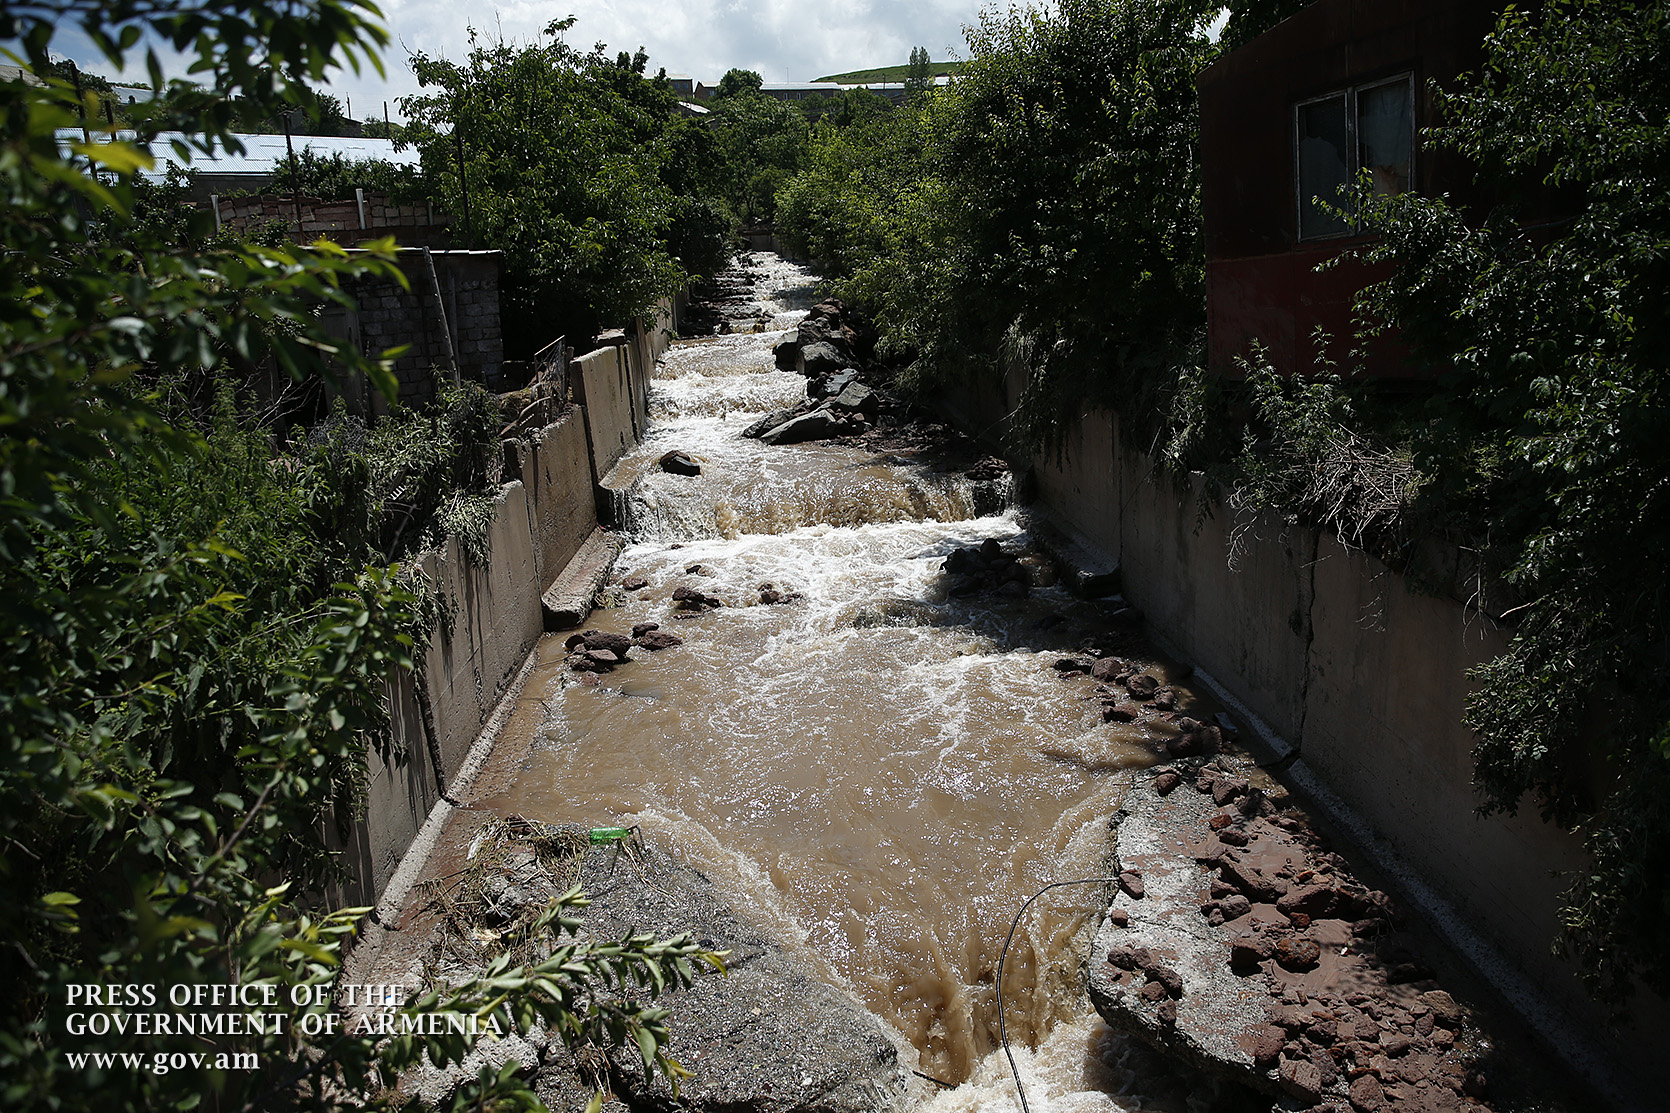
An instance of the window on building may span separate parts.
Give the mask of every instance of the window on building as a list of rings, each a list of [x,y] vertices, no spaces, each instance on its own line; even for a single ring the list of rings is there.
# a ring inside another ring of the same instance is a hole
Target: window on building
[[[1340,188],[1367,170],[1376,194],[1398,194],[1410,189],[1414,140],[1413,75],[1406,75],[1346,89],[1295,105],[1295,179],[1297,186],[1299,239],[1344,235],[1353,229],[1337,210],[1342,206]]]

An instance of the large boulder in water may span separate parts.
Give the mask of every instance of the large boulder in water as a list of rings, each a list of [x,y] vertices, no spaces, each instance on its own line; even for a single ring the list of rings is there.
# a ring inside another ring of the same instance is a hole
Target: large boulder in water
[[[832,412],[820,409],[800,415],[764,434],[760,439],[765,443],[776,446],[800,443],[842,435],[847,431]]]
[[[789,421],[803,411],[797,407],[770,413],[752,423],[742,431],[742,436],[752,438],[759,438],[768,432]]]
[[[851,366],[854,361],[850,352],[844,353],[828,342],[818,341],[802,345],[800,352],[801,373],[809,377],[825,375],[838,371],[843,368]]]
[[[830,404],[834,408],[861,413],[868,417],[873,418],[880,413],[882,398],[869,388],[858,382],[850,382],[840,392],[831,399]]]
[[[773,348],[775,366],[781,371],[797,374],[803,373],[801,352],[802,344],[798,331],[793,331]]]
[[[683,1085],[676,1104],[664,1077],[647,1080],[636,1048],[618,1049],[610,1055],[611,1075],[616,1091],[632,1109],[687,1110],[705,1113],[884,1113],[903,1108],[909,1076],[896,1047],[874,1017],[841,992],[815,978],[780,943],[735,914],[706,877],[651,846],[642,861],[627,868],[612,861],[612,852],[594,851],[586,856],[578,882],[591,896],[582,931],[600,940],[647,932],[663,937],[689,931],[705,949],[728,950],[727,973],[700,973],[690,988],[663,993],[655,1002],[670,1011],[673,1057],[695,1072]]]

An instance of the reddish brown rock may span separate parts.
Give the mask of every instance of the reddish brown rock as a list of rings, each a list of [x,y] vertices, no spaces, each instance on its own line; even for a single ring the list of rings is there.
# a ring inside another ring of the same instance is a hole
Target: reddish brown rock
[[[1091,670],[1091,675],[1097,680],[1105,683],[1114,681],[1120,672],[1126,668],[1125,663],[1117,658],[1105,657],[1096,661]]]
[[[1306,1035],[1313,1041],[1320,1044],[1330,1045],[1335,1043],[1339,1035],[1338,1025],[1333,1019],[1319,1017],[1312,1020],[1305,1028]]]
[[[1177,1018],[1177,1006],[1174,1000],[1167,998],[1160,1003],[1155,1012],[1156,1021],[1161,1025],[1167,1027],[1175,1026]]]
[[[1226,775],[1215,778],[1212,784],[1212,794],[1214,802],[1220,806],[1226,805],[1231,801],[1246,793],[1250,784],[1243,778],[1231,777]]]
[[[1227,855],[1218,862],[1219,871],[1224,880],[1253,901],[1271,903],[1278,901],[1287,891],[1287,885],[1278,878],[1266,875],[1256,868]]]
[[[1133,970],[1152,965],[1153,961],[1146,947],[1120,947],[1110,948],[1106,960],[1111,964],[1123,970]]]
[[[1401,1056],[1413,1046],[1414,1041],[1412,1037],[1401,1032],[1391,1031],[1382,1031],[1379,1036],[1379,1042],[1383,1053],[1391,1057]]]
[[[1181,782],[1181,776],[1174,771],[1168,771],[1154,778],[1153,785],[1155,792],[1162,796],[1169,795]]]
[[[1159,982],[1148,981],[1139,992],[1139,996],[1148,1001],[1157,1001],[1166,998],[1167,994],[1163,986]]]
[[[1277,902],[1277,910],[1290,917],[1297,913],[1302,913],[1314,919],[1326,916],[1333,907],[1335,900],[1334,890],[1327,886],[1312,884],[1294,888]]]
[[[1283,1090],[1292,1096],[1302,1101],[1314,1103],[1320,1099],[1323,1087],[1321,1074],[1315,1064],[1304,1060],[1283,1059],[1279,1069],[1278,1080]]]
[[[1238,848],[1242,848],[1248,845],[1249,839],[1248,835],[1240,829],[1232,826],[1227,826],[1218,833],[1218,839],[1227,845]]]
[[[1168,996],[1175,998],[1180,997],[1184,990],[1184,983],[1181,974],[1170,966],[1156,964],[1147,968],[1145,972],[1150,980],[1162,986]]]
[[[1102,713],[1103,720],[1107,722],[1130,723],[1138,721],[1141,715],[1141,708],[1136,704],[1127,701],[1122,703],[1104,705]]]
[[[1233,967],[1240,968],[1256,967],[1259,963],[1268,959],[1274,954],[1274,943],[1263,935],[1247,934],[1232,940],[1230,947],[1230,962]]]
[[[1251,902],[1240,894],[1236,893],[1228,896],[1219,901],[1218,905],[1226,922],[1234,920],[1246,915],[1251,912]]]
[[[675,635],[660,631],[648,631],[637,639],[638,644],[651,651],[658,651],[683,644],[683,639]]]
[[[1462,1010],[1450,994],[1442,990],[1432,990],[1422,994],[1420,1000],[1428,1009],[1436,1022],[1448,1028],[1458,1028],[1462,1020]]]
[[[1282,939],[1275,945],[1275,958],[1280,965],[1289,970],[1302,971],[1314,968],[1320,957],[1320,946],[1312,940],[1302,939]]]
[[[1271,1025],[1264,1028],[1258,1035],[1252,1051],[1253,1058],[1259,1066],[1268,1067],[1276,1061],[1287,1041],[1287,1033],[1282,1027]]]
[[[1129,912],[1122,908],[1115,908],[1108,911],[1107,919],[1116,926],[1123,928],[1128,927],[1130,922]]]
[[[1125,683],[1133,698],[1145,701],[1151,699],[1161,686],[1159,680],[1149,674],[1138,674],[1128,678]]]
[[[1134,899],[1143,899],[1145,892],[1140,872],[1128,870],[1121,872],[1118,876],[1119,887]]]
[[[1183,757],[1194,756],[1204,752],[1204,746],[1200,735],[1195,733],[1187,733],[1169,740],[1165,743],[1168,753],[1175,757]]]
[[[1373,1074],[1364,1074],[1352,1081],[1349,1090],[1349,1099],[1353,1108],[1364,1113],[1376,1113],[1384,1107],[1385,1103],[1381,1084]]]
[[[638,623],[632,627],[632,636],[634,639],[642,637],[646,633],[659,629],[660,625],[654,622]]]

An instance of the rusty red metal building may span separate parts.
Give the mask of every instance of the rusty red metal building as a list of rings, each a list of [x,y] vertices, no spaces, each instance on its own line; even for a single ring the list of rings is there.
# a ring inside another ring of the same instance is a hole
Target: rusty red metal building
[[[1364,241],[1348,219],[1314,204],[1312,197],[1338,198],[1338,186],[1368,170],[1377,190],[1447,193],[1467,201],[1473,174],[1457,156],[1421,147],[1419,131],[1435,121],[1431,81],[1448,87],[1459,74],[1476,69],[1503,0],[1320,0],[1208,67],[1199,77],[1204,227],[1208,296],[1209,366],[1222,374],[1239,375],[1237,359],[1261,343],[1275,368],[1285,373],[1312,373],[1331,361],[1343,367],[1352,339],[1351,297],[1375,275],[1363,264],[1347,260],[1319,273],[1317,267]],[[1367,371],[1379,379],[1421,376],[1393,343],[1379,342],[1367,354]],[[1314,338],[1319,329],[1330,338],[1320,350]]]

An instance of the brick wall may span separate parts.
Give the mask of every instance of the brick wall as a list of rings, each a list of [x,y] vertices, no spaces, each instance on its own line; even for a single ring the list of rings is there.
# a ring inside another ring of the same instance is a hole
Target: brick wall
[[[322,236],[346,246],[392,234],[402,246],[451,247],[449,217],[427,205],[398,206],[391,204],[387,195],[379,191],[366,191],[362,208],[358,200],[327,202],[315,197],[268,195],[213,199],[222,226],[247,231],[273,221],[283,224],[299,240],[309,242]]]

